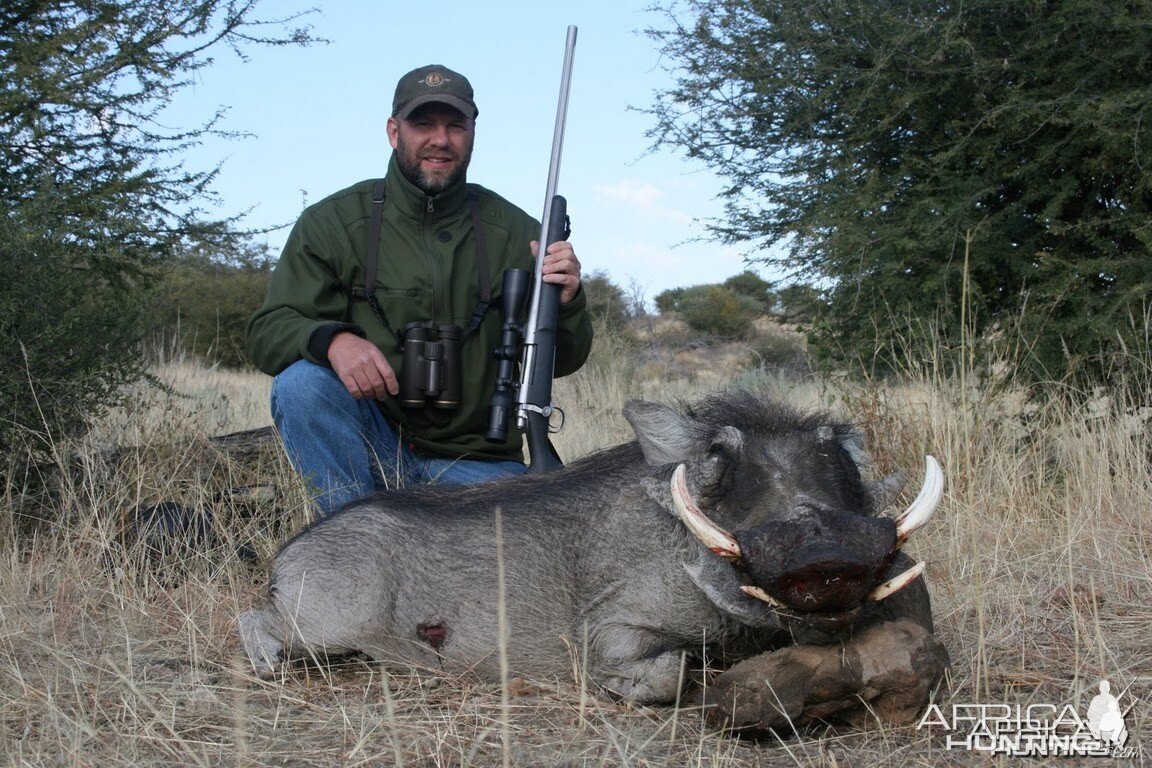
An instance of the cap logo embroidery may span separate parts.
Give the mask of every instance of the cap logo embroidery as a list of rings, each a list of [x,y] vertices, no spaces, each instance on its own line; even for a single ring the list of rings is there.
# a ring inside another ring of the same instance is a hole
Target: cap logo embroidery
[[[440,72],[431,72],[424,79],[425,84],[430,87],[438,87],[444,84],[446,80]]]

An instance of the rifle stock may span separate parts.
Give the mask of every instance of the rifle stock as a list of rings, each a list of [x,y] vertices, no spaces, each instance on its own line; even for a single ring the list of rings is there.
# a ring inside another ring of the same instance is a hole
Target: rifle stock
[[[557,410],[552,403],[552,388],[554,376],[557,328],[559,320],[560,287],[545,282],[538,276],[527,328],[521,372],[518,406],[518,423],[525,432],[530,454],[529,473],[543,473],[562,466],[562,461],[548,437],[552,411]],[[565,197],[554,195],[549,206],[548,231],[541,247],[538,262],[542,261],[547,245],[565,240],[569,233]]]

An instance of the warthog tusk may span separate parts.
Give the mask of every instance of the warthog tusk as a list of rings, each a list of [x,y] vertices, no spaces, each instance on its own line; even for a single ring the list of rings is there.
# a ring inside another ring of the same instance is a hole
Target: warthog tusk
[[[913,533],[927,522],[934,512],[942,496],[944,484],[943,472],[937,460],[932,455],[927,455],[924,481],[918,495],[907,509],[896,518],[898,544],[902,545]]]
[[[692,499],[687,486],[685,465],[680,463],[674,471],[671,480],[671,493],[674,507],[679,518],[685,525],[710,551],[728,560],[737,561],[741,559],[741,551],[738,543],[730,534],[710,520],[697,506]]]
[[[925,569],[925,563],[916,563],[912,568],[881,584],[874,589],[867,595],[866,600],[879,601],[883,600],[907,586],[922,575]]]
[[[764,602],[776,608],[784,610],[791,610],[785,604],[771,596],[758,586],[750,585],[742,585],[741,590],[748,595]]]

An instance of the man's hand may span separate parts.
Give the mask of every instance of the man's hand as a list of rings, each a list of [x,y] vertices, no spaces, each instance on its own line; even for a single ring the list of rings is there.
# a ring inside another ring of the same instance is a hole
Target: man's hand
[[[340,332],[333,337],[328,350],[329,363],[351,395],[358,399],[370,398],[381,401],[387,394],[398,395],[398,383],[395,373],[380,350],[371,342],[351,332]]]
[[[558,241],[548,247],[542,269],[542,273],[544,282],[559,285],[561,289],[560,304],[567,304],[573,300],[579,290],[581,277],[581,265],[570,242],[564,241]],[[534,258],[538,255],[539,243],[535,240],[530,243],[531,252]]]

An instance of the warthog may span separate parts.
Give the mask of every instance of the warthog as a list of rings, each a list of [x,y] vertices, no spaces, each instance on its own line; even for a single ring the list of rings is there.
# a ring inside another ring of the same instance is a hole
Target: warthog
[[[372,495],[309,527],[282,548],[273,567],[267,604],[244,612],[238,620],[244,649],[257,672],[271,675],[279,659],[356,651],[391,664],[500,679],[500,643],[512,674],[531,677],[572,675],[574,654],[592,682],[608,693],[645,703],[672,702],[680,693],[683,655],[705,653],[728,664],[781,648],[761,661],[772,668],[722,682],[711,702],[738,726],[770,727],[785,719],[827,716],[896,694],[889,716],[908,720],[924,704],[948,661],[933,637],[929,598],[918,567],[899,550],[910,533],[928,518],[940,497],[943,476],[931,456],[923,490],[906,512],[894,519],[879,515],[905,485],[901,473],[866,483],[860,475],[870,466],[860,432],[823,414],[803,414],[745,392],[727,392],[681,409],[635,400],[623,409],[637,440],[590,455],[555,473],[467,487],[420,487]],[[506,622],[498,626],[498,518],[503,549]],[[766,673],[801,689],[776,695]]]

